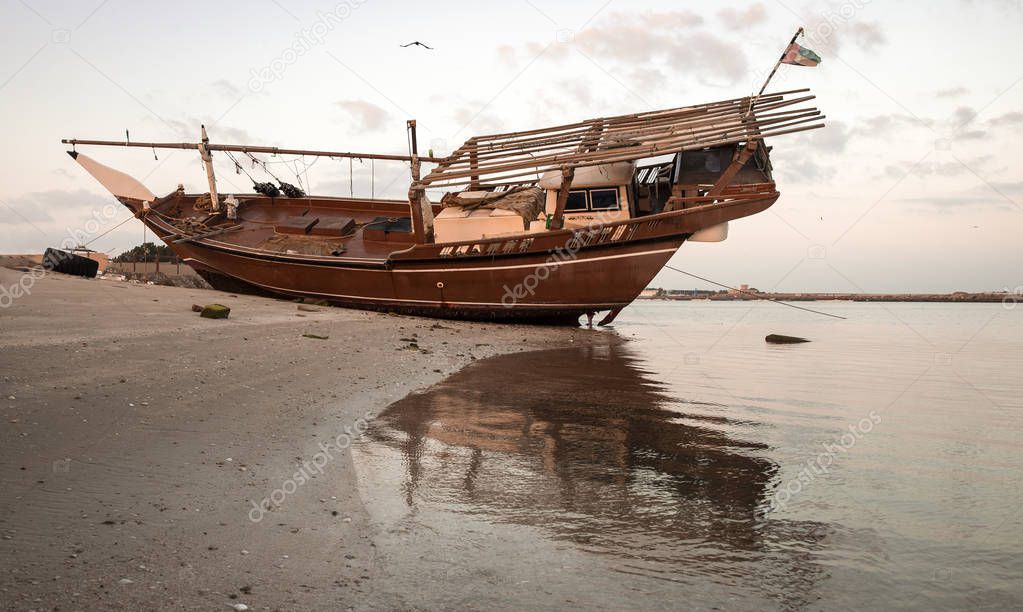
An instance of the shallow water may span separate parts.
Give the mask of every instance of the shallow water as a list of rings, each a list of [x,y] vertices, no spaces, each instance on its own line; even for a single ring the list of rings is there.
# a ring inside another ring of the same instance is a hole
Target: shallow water
[[[597,346],[510,355],[480,362],[440,384],[388,407],[354,451],[362,496],[378,528],[377,547],[386,578],[373,588],[409,595],[411,605],[486,608],[536,607],[661,608],[1018,607],[1023,603],[1023,440],[1023,381],[1023,310],[994,305],[816,303],[810,306],[849,317],[843,322],[764,303],[640,302],[625,311],[613,331]],[[762,341],[769,332],[805,336],[810,344],[777,346]]]

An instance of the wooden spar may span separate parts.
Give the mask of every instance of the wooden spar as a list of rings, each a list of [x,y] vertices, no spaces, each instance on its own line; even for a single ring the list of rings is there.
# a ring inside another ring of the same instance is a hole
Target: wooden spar
[[[612,121],[634,119],[642,119],[649,116],[678,111],[691,111],[741,102],[745,97],[711,103],[663,110],[606,117],[601,119]],[[527,135],[589,126],[593,120],[587,120],[579,122],[524,131],[476,136],[476,140],[481,142],[521,135]],[[770,97],[809,92],[807,88],[798,89],[768,94]]]
[[[730,117],[730,121],[743,121],[742,117],[737,116],[741,109],[735,108],[702,115],[695,119],[682,122],[674,118],[637,124],[641,127],[624,126],[608,122],[608,127],[604,130],[605,138],[609,135],[619,137],[630,137],[647,133],[663,133],[665,126],[680,129],[704,125],[718,121],[723,117]],[[479,145],[478,149],[494,157],[505,151],[529,150],[534,147],[561,143],[574,145],[582,137],[589,133],[589,128],[565,135],[560,134],[519,141]],[[761,107],[760,117],[771,117],[817,110],[816,108],[808,109],[778,110],[785,106],[793,105],[799,102],[811,100],[814,96],[778,103],[766,104]],[[464,163],[456,160],[441,165],[446,168]],[[458,157],[457,152],[451,156]],[[776,112],[768,114],[768,110]]]
[[[567,201],[574,177],[574,168],[568,167],[564,167],[561,171],[561,183],[557,195],[556,207],[550,225],[550,230],[561,230],[564,226],[564,216],[567,205]]]
[[[650,134],[648,138],[641,138],[617,140],[606,144],[603,148],[586,152],[605,153],[615,150],[669,140],[688,139],[696,143],[708,136],[720,135],[726,136],[733,132],[745,132],[748,123],[738,118],[692,128],[667,130]],[[479,164],[478,170],[486,172],[500,165],[519,161],[541,166],[542,162],[573,153],[567,146],[549,146],[548,150],[563,149],[564,153],[537,157],[533,155],[534,151],[529,151],[529,157],[517,160],[513,157],[525,157],[512,154],[488,157],[486,161],[493,159],[498,163]],[[783,124],[802,122],[822,117],[816,109],[793,114],[773,117],[759,121],[758,126],[779,126]],[[466,173],[462,168],[463,164],[451,164],[446,166],[442,172],[435,171],[434,175],[453,175],[457,172]]]
[[[211,212],[217,212],[220,210],[219,197],[217,192],[215,174],[211,155],[208,146],[209,140],[204,124],[201,127],[201,141],[198,146],[201,158],[206,171],[209,186],[211,202]]]
[[[467,147],[470,153],[474,151],[476,166],[472,167],[463,147],[422,180],[424,184],[465,184],[453,180],[472,176],[487,177],[490,183],[494,175],[531,167],[531,173],[556,170],[566,164],[579,166],[579,162],[626,155],[638,160],[648,153],[651,145],[673,144],[680,148],[698,148],[719,140],[744,143],[751,128],[758,130],[769,127],[774,132],[820,119],[820,111],[815,108],[788,109],[784,108],[814,98],[807,96],[792,100],[783,100],[771,93],[767,100],[776,99],[763,105],[757,110],[773,111],[750,122],[746,116],[751,101],[746,97],[741,105],[731,104],[714,112],[678,117],[661,113],[661,119],[651,119],[645,123],[620,125],[611,119],[605,120],[598,136],[592,133],[596,121],[589,121],[584,128],[568,134],[546,134],[510,142],[476,143],[474,147]],[[655,154],[675,151],[659,151]]]
[[[479,154],[475,139],[470,139],[471,145],[469,152],[469,161],[468,161],[470,169],[474,170],[478,168],[478,156]],[[470,175],[469,189],[472,190],[478,189],[479,185],[479,174],[474,175]]]
[[[537,162],[554,155],[573,155],[578,148],[573,149],[565,144],[554,144],[549,146],[532,148],[527,151],[503,154],[478,155],[475,168],[468,166],[469,169],[473,169],[478,172],[480,163],[501,162],[509,163],[519,161],[536,166]],[[762,121],[761,125],[767,127],[801,119],[815,119],[819,118],[815,110],[795,115],[774,118]],[[659,138],[634,142],[628,146],[636,146],[661,142],[676,139],[683,136],[696,136],[700,134],[696,130],[683,133],[679,132],[673,135],[661,135]],[[452,166],[441,166],[449,171],[443,173],[449,175],[457,170],[465,170],[467,166],[464,163]],[[601,145],[598,143],[587,148],[590,152],[600,150]],[[737,130],[741,130],[743,126],[740,122],[736,122],[731,125]],[[619,149],[624,151],[625,147],[606,146],[604,150]],[[719,130],[710,130],[712,134]],[[435,171],[434,176],[440,173]]]
[[[481,146],[489,148],[518,145],[536,138],[545,139],[573,139],[579,135],[587,133],[592,125],[597,122],[605,124],[611,129],[626,130],[630,128],[646,128],[659,125],[691,121],[723,114],[734,114],[741,106],[737,103],[725,106],[696,109],[684,109],[677,111],[664,111],[637,118],[632,117],[620,118],[600,118],[578,123],[569,130],[558,128],[549,128],[545,130],[534,130],[529,133],[514,133],[498,138],[483,140]],[[803,99],[783,100],[772,95],[765,100],[784,105],[797,103]]]
[[[490,152],[476,155],[477,168],[481,162],[488,162],[492,159],[502,159],[511,163],[516,157],[531,161],[542,159],[532,154],[544,151],[562,150],[566,154],[579,149],[575,141],[546,144],[548,145],[525,148],[508,153]],[[683,128],[678,128],[667,132],[668,136],[686,133],[695,137],[698,133],[717,132],[727,126],[738,128],[744,127],[747,123],[744,119],[731,117],[726,122],[720,118],[712,120],[696,122]],[[808,117],[815,117],[819,115],[819,109],[813,108],[791,110],[759,115],[758,124],[763,125],[770,125]],[[665,137],[665,130],[645,130],[627,133],[628,138],[634,140],[649,134]],[[465,167],[466,162],[462,160],[443,164],[438,169],[448,173]],[[589,145],[586,150],[592,151],[600,148],[600,143],[608,139],[598,137],[594,138],[592,135],[584,140]],[[655,142],[655,139],[641,142]]]
[[[410,162],[412,158],[407,155],[375,154],[351,152],[326,151],[295,149],[249,145],[226,145],[209,143],[207,147],[207,151],[225,151],[247,153],[262,153],[276,155],[301,155],[331,157],[369,159]],[[144,142],[114,141],[78,139],[62,139],[61,143],[71,145],[121,146],[128,147],[174,149],[199,149],[199,143]],[[438,163],[446,159],[428,156],[419,156],[420,162]]]
[[[606,126],[603,132],[604,140],[612,136],[621,138],[651,132],[662,132],[667,128],[683,128],[705,124],[724,117],[733,117],[736,121],[742,118],[736,115],[746,106],[736,106],[693,115],[667,115],[636,122],[632,121],[625,123],[614,120],[601,120]],[[584,127],[570,132],[550,133],[530,137],[478,143],[477,150],[487,153],[515,152],[522,150],[559,143],[574,144],[581,138],[589,134],[594,121],[590,121]],[[813,99],[814,95],[808,97],[763,104],[762,111],[774,110]],[[445,164],[445,167],[466,162],[462,161]],[[807,109],[799,109],[785,112],[802,112]]]
[[[678,146],[662,145],[658,146],[633,147],[621,150],[629,152],[611,157],[603,157],[572,161],[566,164],[576,168],[601,165],[618,161],[633,161],[639,159],[678,152]],[[493,177],[493,183],[498,184],[504,184],[508,179],[527,176],[533,176],[539,173],[557,169],[557,165],[553,167],[531,165],[520,166],[519,171],[511,170],[504,170],[499,177]],[[757,140],[826,127],[822,122],[817,124],[808,125],[768,132],[749,138]],[[435,188],[447,188],[459,185],[467,185],[468,181],[434,179],[436,182],[427,182],[425,178],[421,183],[425,186]],[[706,148],[736,143],[734,137],[711,141],[701,142],[698,148]]]
[[[747,139],[749,130],[745,128],[742,121],[734,121],[714,129],[700,130],[701,134],[696,136],[689,134],[667,135],[662,138],[629,143],[623,146],[582,153],[567,152],[544,156],[497,163],[485,166],[481,165],[477,171],[481,175],[531,168],[533,173],[556,169],[563,165],[586,161],[602,160],[607,162],[641,158],[663,153],[674,152],[679,148],[703,148],[719,141],[726,144],[730,142],[742,142]],[[467,170],[450,169],[442,172],[434,172],[422,181],[427,184],[440,183],[452,179],[461,178],[471,175],[475,171]],[[814,121],[822,118],[818,113],[810,113],[803,117],[793,120],[776,121],[772,123],[771,131],[776,131]]]
[[[720,175],[710,190],[708,191],[707,196],[719,196],[730,186],[733,180],[738,173],[745,165],[755,152],[760,144],[760,140],[750,138],[742,149],[738,151],[729,165]],[[744,115],[745,120],[753,117],[753,106],[756,100],[750,100],[749,106]],[[755,134],[760,134],[760,129],[761,123],[755,123],[752,129],[755,130]]]
[[[751,139],[747,143],[735,156],[731,163],[721,174],[710,190],[706,194],[707,197],[721,195],[730,185],[735,176],[745,165],[758,148],[759,140]]]

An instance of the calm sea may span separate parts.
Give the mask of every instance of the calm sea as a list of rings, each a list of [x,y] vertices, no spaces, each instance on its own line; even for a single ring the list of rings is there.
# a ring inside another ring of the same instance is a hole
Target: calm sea
[[[354,451],[362,496],[378,530],[376,542],[385,576],[374,588],[407,596],[412,607],[662,609],[1023,608],[1023,304],[1013,309],[998,305],[805,303],[848,318],[844,322],[767,303],[649,301],[629,307],[596,347],[569,347],[480,361],[439,385],[388,407]],[[807,337],[809,344],[778,346],[763,342],[769,332]]]

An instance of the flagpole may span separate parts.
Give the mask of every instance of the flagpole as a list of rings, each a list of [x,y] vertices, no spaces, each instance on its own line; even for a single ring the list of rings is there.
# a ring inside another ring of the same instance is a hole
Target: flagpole
[[[804,33],[803,27],[800,27],[795,34],[790,42],[785,48],[758,93],[753,98],[751,101],[749,111],[747,115],[753,113],[753,108],[766,89],[769,83],[782,63],[790,46],[796,42],[797,38]]]

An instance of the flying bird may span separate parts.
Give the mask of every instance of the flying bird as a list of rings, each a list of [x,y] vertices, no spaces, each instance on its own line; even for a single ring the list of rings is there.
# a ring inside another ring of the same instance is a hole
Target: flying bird
[[[412,46],[419,46],[424,47],[424,48],[429,50],[433,50],[433,48],[418,41],[414,41],[407,44],[401,45],[400,45],[402,48],[406,48]]]

